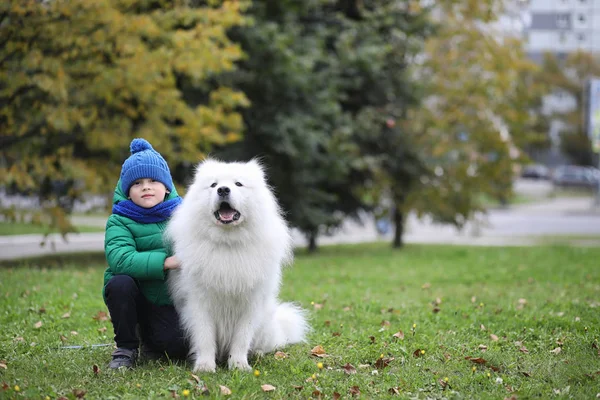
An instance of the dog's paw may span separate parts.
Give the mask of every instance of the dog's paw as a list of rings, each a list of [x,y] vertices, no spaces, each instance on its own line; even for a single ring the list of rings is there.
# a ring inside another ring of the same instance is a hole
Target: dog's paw
[[[238,359],[230,357],[228,361],[228,366],[230,370],[237,369],[243,371],[251,371],[252,369],[247,360],[248,359]]]
[[[214,360],[197,360],[194,365],[193,372],[215,372],[216,370],[216,364]]]

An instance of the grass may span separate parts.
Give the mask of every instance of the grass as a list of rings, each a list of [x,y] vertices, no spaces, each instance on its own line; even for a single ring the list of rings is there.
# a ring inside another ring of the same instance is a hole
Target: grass
[[[219,386],[230,388],[233,398],[263,399],[318,398],[352,397],[352,392],[360,391],[360,398],[445,398],[500,399],[513,396],[520,398],[594,398],[600,391],[600,356],[598,350],[600,335],[600,249],[559,247],[506,248],[475,248],[440,246],[408,246],[404,251],[394,252],[385,244],[326,247],[317,255],[298,254],[293,268],[285,270],[281,299],[297,301],[308,310],[313,328],[307,343],[284,348],[287,357],[278,360],[271,354],[250,360],[260,375],[220,369],[214,374],[197,374],[198,382],[185,364],[150,362],[131,371],[113,372],[106,369],[112,348],[90,348],[91,344],[112,343],[111,323],[98,318],[105,309],[100,293],[104,264],[102,255],[85,255],[2,263],[0,270],[0,364],[0,398],[75,398],[85,392],[85,398],[201,398],[203,386],[208,389],[208,398],[225,398]],[[311,348],[321,345],[328,356],[320,358],[311,355]],[[80,350],[60,349],[66,345],[88,345]],[[268,394],[260,388],[267,383],[277,388]],[[392,336],[402,330],[404,339]]]
[[[47,226],[35,225],[26,223],[8,222],[0,221],[0,236],[6,236],[30,234],[34,234],[59,233],[56,229],[52,230]],[[97,226],[76,226],[77,230],[82,233],[91,232],[103,232],[105,227]]]

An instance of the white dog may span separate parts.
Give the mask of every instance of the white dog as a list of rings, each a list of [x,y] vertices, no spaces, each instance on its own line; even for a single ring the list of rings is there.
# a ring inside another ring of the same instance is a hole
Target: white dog
[[[308,327],[303,310],[289,303],[279,303],[277,299],[282,273],[282,264],[292,262],[291,236],[275,198],[266,183],[263,171],[258,162],[238,163],[225,163],[209,159],[199,164],[192,184],[182,203],[175,212],[167,228],[167,236],[173,243],[176,256],[181,260],[181,269],[170,272],[169,286],[183,326],[190,338],[190,353],[194,355],[194,371],[215,371],[217,361],[227,360],[230,369],[250,370],[248,354],[270,352],[285,345],[304,341]]]

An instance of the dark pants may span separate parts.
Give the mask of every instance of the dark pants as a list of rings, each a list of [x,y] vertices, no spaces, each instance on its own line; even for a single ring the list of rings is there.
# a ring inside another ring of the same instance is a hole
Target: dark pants
[[[188,346],[179,322],[178,316],[174,307],[169,305],[163,306],[154,305],[145,298],[141,292],[135,279],[126,275],[116,275],[107,283],[105,290],[105,297],[114,329],[116,346],[120,348],[137,349],[141,341],[145,350],[152,352],[165,353],[171,358],[183,359],[187,356]],[[139,325],[139,338],[136,331]]]

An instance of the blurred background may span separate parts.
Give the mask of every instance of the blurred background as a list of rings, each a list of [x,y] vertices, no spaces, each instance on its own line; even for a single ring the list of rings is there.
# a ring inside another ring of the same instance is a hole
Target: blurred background
[[[132,138],[144,137],[167,159],[180,193],[184,194],[197,163],[208,155],[225,160],[263,159],[272,186],[294,231],[296,244],[316,251],[318,244],[385,240],[398,249],[405,243],[456,243],[490,245],[524,245],[557,240],[572,245],[600,245],[600,169],[600,0],[256,0],[252,1],[188,0],[6,0],[0,6],[0,253],[3,259],[55,251],[102,250],[104,222],[110,213],[112,194]]]

